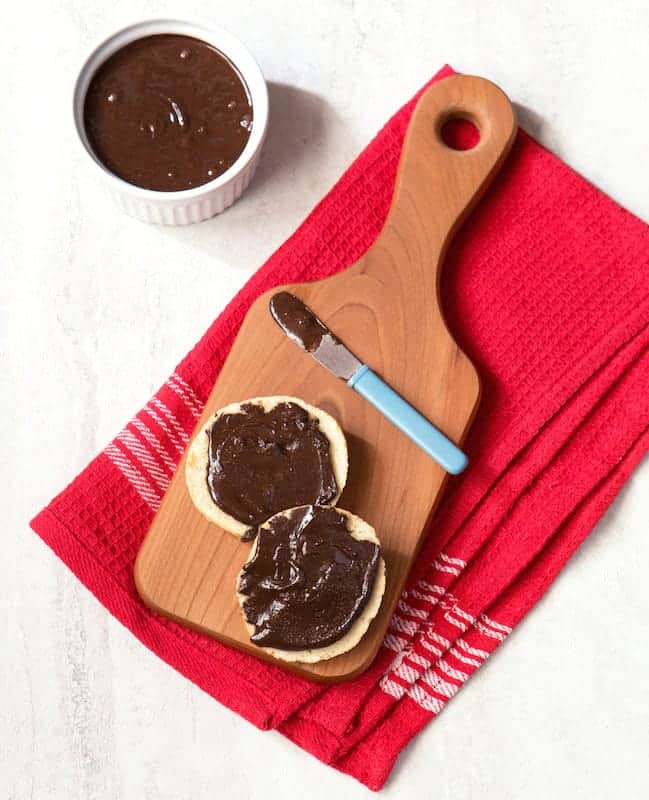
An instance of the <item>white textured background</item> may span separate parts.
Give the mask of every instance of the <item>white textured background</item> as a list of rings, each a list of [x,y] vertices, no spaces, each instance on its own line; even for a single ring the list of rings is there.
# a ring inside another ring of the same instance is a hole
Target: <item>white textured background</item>
[[[371,793],[320,764],[275,733],[261,733],[214,702],[158,660],[110,617],[27,527],[27,520],[71,479],[149,397],[245,279],[283,241],[393,111],[445,61],[496,80],[521,107],[522,122],[549,147],[631,210],[649,221],[647,130],[649,123],[649,8],[645,2],[454,2],[230,0],[170,4],[139,0],[28,2],[5,4],[0,21],[0,489],[2,556],[0,560],[0,798],[77,799],[359,798]],[[604,798],[644,799],[649,796],[649,647],[647,640],[649,545],[649,464],[643,463],[606,518],[526,622],[403,756],[383,796],[389,798]],[[270,82],[272,114],[268,145],[256,181],[242,200],[220,218],[183,230],[148,227],[119,214],[95,182],[74,140],[69,102],[75,72],[95,39],[134,19],[172,14],[205,16],[230,28],[248,43]]]

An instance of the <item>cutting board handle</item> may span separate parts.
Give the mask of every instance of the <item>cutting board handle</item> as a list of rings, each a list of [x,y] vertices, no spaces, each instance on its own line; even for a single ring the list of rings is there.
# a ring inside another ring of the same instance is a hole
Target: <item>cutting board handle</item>
[[[437,263],[438,269],[446,245],[456,230],[484,192],[511,148],[516,132],[515,114],[509,100],[502,90],[490,81],[477,76],[455,75],[436,82],[425,91],[416,105],[406,135],[399,164],[392,203],[386,224],[377,244],[380,251],[382,237],[398,235],[421,245],[422,256]],[[442,137],[442,129],[447,121],[458,118],[468,119],[478,130],[481,140],[470,150],[456,150],[448,146]]]

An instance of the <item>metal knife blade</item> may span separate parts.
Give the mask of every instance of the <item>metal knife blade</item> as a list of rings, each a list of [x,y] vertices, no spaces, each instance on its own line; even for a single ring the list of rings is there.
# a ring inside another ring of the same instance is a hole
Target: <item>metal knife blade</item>
[[[307,352],[323,366],[336,376],[347,381],[364,365],[316,315],[297,296],[285,291],[272,295],[269,304],[269,310],[274,320],[288,337]]]

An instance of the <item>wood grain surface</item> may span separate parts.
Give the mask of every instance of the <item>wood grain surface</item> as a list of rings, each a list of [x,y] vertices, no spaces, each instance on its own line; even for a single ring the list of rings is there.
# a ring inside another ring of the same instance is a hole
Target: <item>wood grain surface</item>
[[[448,333],[438,299],[439,276],[446,247],[455,231],[483,193],[509,151],[517,128],[512,108],[502,90],[483,78],[457,75],[433,84],[418,101],[404,143],[392,204],[385,226],[372,248],[350,268],[322,281],[284,286],[304,300],[356,354],[454,441],[461,443],[478,407],[480,385],[476,370]],[[329,412],[341,423],[348,440],[350,460],[349,480],[338,505],[366,519],[376,528],[386,560],[387,582],[382,608],[364,638],[353,650],[328,661],[310,665],[281,665],[311,679],[330,682],[350,679],[368,667],[378,651],[392,613],[447,478],[442,469],[343,382],[335,378],[285,337],[268,313],[268,299],[274,291],[261,296],[250,309],[198,423],[197,431],[220,406],[256,395],[295,394]],[[134,568],[137,588],[144,601],[156,611],[261,658],[273,659],[249,640],[235,596],[235,580],[251,546],[206,521],[194,507],[185,488],[183,458],[140,551]],[[472,149],[458,152],[445,145],[440,134],[445,121],[456,116],[470,119],[480,131],[480,142]]]

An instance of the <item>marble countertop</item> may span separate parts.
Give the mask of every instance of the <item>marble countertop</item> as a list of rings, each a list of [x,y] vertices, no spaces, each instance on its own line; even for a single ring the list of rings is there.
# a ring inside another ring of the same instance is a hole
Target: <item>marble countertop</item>
[[[15,800],[204,799],[216,797],[361,798],[370,792],[316,761],[275,733],[261,733],[204,694],[156,658],[114,620],[27,527],[27,520],[87,463],[146,400],[238,288],[298,224],[392,112],[443,63],[493,78],[517,103],[522,123],[554,152],[635,213],[649,221],[649,164],[647,160],[649,6],[637,0],[617,6],[602,2],[401,2],[393,0],[306,2],[184,2],[62,0],[59,4],[42,0],[4,8],[0,52],[0,221],[0,443],[0,507],[4,510],[1,613],[0,796]],[[649,687],[647,671],[649,464],[645,459],[607,515],[534,612],[430,727],[405,752],[382,796],[453,798],[644,798],[649,796]],[[271,119],[269,138],[258,174],[245,197],[223,216],[185,229],[163,229],[138,223],[119,212],[97,184],[73,136],[70,96],[75,72],[96,39],[129,20],[176,14],[214,18],[247,41],[270,81]],[[251,754],[262,753],[265,777],[258,776]]]

